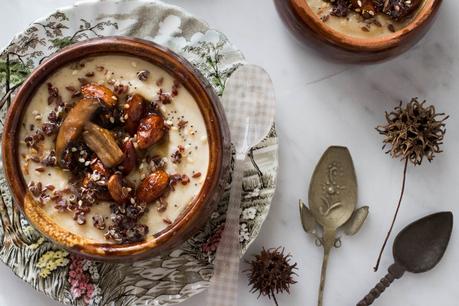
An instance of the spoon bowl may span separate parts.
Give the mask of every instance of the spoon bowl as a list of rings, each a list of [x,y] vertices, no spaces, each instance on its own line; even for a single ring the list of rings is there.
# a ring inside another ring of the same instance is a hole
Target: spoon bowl
[[[451,236],[453,225],[453,214],[450,212],[441,212],[427,216],[412,223],[403,229],[396,237],[393,248],[393,252],[395,263],[390,266],[388,270],[388,274],[371,290],[369,294],[358,303],[357,306],[369,306],[389,287],[394,280],[402,277],[406,271],[414,273],[420,273],[429,271],[437,265],[443,256],[448,245]]]
[[[399,233],[394,242],[393,251],[395,262],[404,267],[406,271],[413,273],[421,273],[430,270],[436,266],[443,256],[448,244],[450,238],[453,225],[453,216],[451,212],[441,212],[423,218],[411,224]]]
[[[238,154],[246,152],[253,146],[260,142],[268,134],[273,122],[275,105],[275,98],[274,87],[268,73],[259,66],[251,65],[245,65],[235,71],[227,83],[222,101],[224,108],[226,112],[232,140]]]

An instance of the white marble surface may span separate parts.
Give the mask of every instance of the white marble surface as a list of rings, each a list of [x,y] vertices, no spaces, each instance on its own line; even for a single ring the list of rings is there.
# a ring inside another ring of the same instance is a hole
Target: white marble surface
[[[299,266],[298,284],[293,287],[291,295],[279,295],[279,305],[300,306],[315,305],[322,253],[302,230],[298,219],[297,202],[299,197],[306,198],[309,179],[315,164],[328,145],[337,144],[348,146],[353,154],[360,186],[358,203],[370,205],[371,214],[361,233],[354,237],[344,237],[342,248],[332,252],[324,305],[354,305],[383,275],[384,269],[392,263],[390,251],[385,252],[380,273],[372,273],[372,267],[397,199],[403,166],[401,162],[393,160],[381,152],[381,139],[374,130],[375,126],[383,121],[383,113],[397,104],[399,100],[417,96],[428,99],[441,110],[450,114],[444,152],[430,164],[409,169],[407,191],[395,232],[411,221],[426,214],[441,210],[453,210],[459,218],[458,180],[459,120],[459,21],[454,19],[459,2],[445,0],[438,20],[424,40],[404,55],[387,63],[365,66],[356,66],[332,64],[303,47],[293,39],[280,22],[271,0],[169,0],[208,21],[211,26],[221,30],[243,51],[249,61],[267,68],[274,80],[278,97],[277,120],[280,142],[280,168],[278,190],[269,216],[259,237],[250,249],[249,254],[260,251],[261,247],[274,247],[282,245],[292,253]],[[459,235],[456,227],[449,248],[442,262],[431,272],[421,275],[408,274],[379,299],[375,305],[448,306],[459,305],[459,279],[456,275],[459,271]],[[18,0],[14,1],[0,0],[1,45],[6,44],[13,34],[23,29],[28,23],[60,6],[70,4],[73,0]],[[0,264],[0,306],[16,305],[55,306],[59,304],[36,292],[17,278],[4,266]],[[269,300],[248,293],[246,276],[240,276],[240,305],[274,305]],[[182,304],[186,306],[205,305],[205,297],[201,294]]]

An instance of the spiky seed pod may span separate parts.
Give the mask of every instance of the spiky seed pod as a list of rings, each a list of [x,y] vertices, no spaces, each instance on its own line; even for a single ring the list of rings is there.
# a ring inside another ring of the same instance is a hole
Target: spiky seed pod
[[[449,117],[442,113],[436,113],[435,107],[431,105],[429,106],[425,105],[426,101],[419,102],[417,98],[413,98],[406,106],[402,106],[402,102],[391,112],[386,114],[387,124],[378,126],[376,129],[381,135],[385,136],[383,149],[390,147],[385,153],[390,153],[393,158],[407,159],[415,165],[420,165],[425,156],[430,163],[437,154],[443,151],[439,147],[443,142],[444,136],[446,131],[445,126],[445,122]]]
[[[407,169],[409,162],[415,165],[421,165],[425,156],[430,163],[437,154],[442,152],[441,147],[446,131],[445,126],[445,122],[449,117],[442,113],[437,113],[434,106],[426,106],[424,101],[420,103],[417,98],[413,98],[406,106],[402,106],[402,103],[391,112],[386,114],[386,125],[380,125],[376,129],[380,134],[385,136],[383,150],[387,147],[390,147],[386,152],[394,158],[401,158],[404,162],[403,178],[401,188],[400,196],[394,216],[390,227],[380,250],[374,270],[377,271],[385,248],[392,231],[399,212],[405,189],[407,173]]]
[[[252,287],[250,291],[252,293],[259,292],[258,298],[262,295],[274,300],[275,304],[278,305],[275,294],[286,292],[290,294],[290,285],[297,283],[293,278],[294,275],[298,275],[293,271],[297,269],[297,263],[290,264],[291,254],[285,255],[284,253],[284,249],[279,248],[266,250],[263,248],[260,254],[254,256],[253,260],[249,262],[250,268],[243,272],[246,272],[249,278],[249,283]]]

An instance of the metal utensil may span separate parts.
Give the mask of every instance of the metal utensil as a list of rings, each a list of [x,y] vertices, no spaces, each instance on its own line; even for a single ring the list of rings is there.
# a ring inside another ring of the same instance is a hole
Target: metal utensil
[[[260,142],[269,132],[274,120],[275,102],[274,88],[270,77],[262,68],[252,65],[245,65],[232,74],[226,85],[222,101],[229,124],[232,141],[236,151],[230,196],[224,231],[216,253],[214,265],[214,274],[211,281],[207,304],[211,306],[237,306],[237,292],[240,256],[239,227],[239,219],[241,211],[240,206],[242,187],[243,165],[250,148]]]
[[[393,255],[396,262],[388,268],[388,274],[372,289],[368,295],[357,304],[357,306],[368,306],[372,304],[391,284],[394,280],[402,277],[405,271],[416,273],[420,273],[428,271],[436,266],[443,256],[449,242],[453,226],[453,214],[450,212],[441,212],[427,216],[412,223],[403,229],[396,238],[393,247]]]
[[[368,214],[368,206],[362,207],[356,210],[357,196],[357,182],[352,158],[349,151],[346,147],[333,146],[328,148],[321,158],[314,171],[309,188],[309,210],[300,199],[300,214],[303,227],[305,231],[315,237],[317,245],[323,246],[324,252],[321,274],[318,302],[319,306],[323,306],[323,296],[325,285],[326,273],[330,252],[333,247],[340,247],[341,243],[340,238],[336,238],[338,229],[343,229],[344,233],[348,235],[354,235],[359,231],[365,220]],[[319,224],[322,228],[322,236],[318,235],[317,228]]]

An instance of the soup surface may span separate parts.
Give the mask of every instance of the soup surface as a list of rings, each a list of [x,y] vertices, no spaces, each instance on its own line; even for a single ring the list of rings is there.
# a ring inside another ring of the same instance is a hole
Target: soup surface
[[[22,174],[28,187],[36,202],[56,224],[73,233],[98,243],[128,243],[151,239],[154,235],[170,226],[199,193],[205,180],[209,163],[209,149],[205,122],[198,105],[189,92],[164,70],[144,60],[124,55],[105,55],[86,59],[59,69],[36,91],[24,114],[20,134],[19,150]]]

